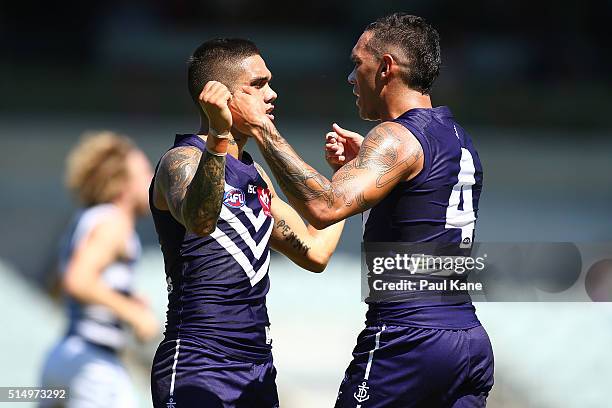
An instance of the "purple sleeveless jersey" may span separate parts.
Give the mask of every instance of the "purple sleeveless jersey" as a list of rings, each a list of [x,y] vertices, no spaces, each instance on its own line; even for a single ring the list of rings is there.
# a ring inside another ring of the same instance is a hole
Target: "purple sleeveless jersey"
[[[249,362],[263,362],[271,359],[271,340],[268,335],[269,323],[265,298],[269,288],[268,272],[270,259],[268,243],[273,226],[273,221],[270,211],[270,196],[267,184],[258,173],[250,156],[245,151],[240,161],[228,154],[225,169],[225,194],[221,212],[215,231],[208,236],[201,237],[189,232],[167,212],[155,208],[150,199],[150,206],[164,259],[169,299],[165,335],[166,339],[185,339],[225,355]],[[196,135],[177,135],[173,148],[181,146],[193,146],[205,152],[205,143]],[[153,182],[150,189],[150,198],[153,191]]]
[[[422,171],[412,180],[400,183],[376,206],[363,213],[363,242],[402,242],[413,243],[428,242],[472,244],[483,177],[481,162],[469,136],[455,121],[448,107],[438,107],[431,109],[413,108],[393,121],[408,129],[419,141],[423,149],[424,163]],[[418,300],[402,302],[371,302],[366,318],[368,324],[385,324],[421,327],[459,329],[476,327],[479,323],[468,295],[463,301],[441,302],[431,300]]]
[[[369,302],[366,327],[361,333],[353,352],[353,356],[340,387],[335,408],[485,408],[487,397],[493,385],[493,352],[488,335],[477,319],[468,294],[464,297],[453,297],[450,302],[417,297],[396,302]],[[424,168],[415,179],[398,184],[380,203],[364,214],[364,243],[382,242],[433,243],[470,245],[473,241],[474,229],[482,183],[482,169],[480,161],[468,135],[454,120],[448,108],[440,107],[432,109],[411,109],[394,121],[404,126],[419,140],[424,152]]]

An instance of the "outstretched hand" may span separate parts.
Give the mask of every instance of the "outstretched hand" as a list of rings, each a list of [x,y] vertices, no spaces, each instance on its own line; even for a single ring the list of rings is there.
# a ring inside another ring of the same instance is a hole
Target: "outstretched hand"
[[[357,133],[342,128],[338,124],[334,123],[332,126],[333,131],[326,133],[325,154],[326,160],[333,170],[337,170],[346,163],[354,159],[358,153],[364,138]]]

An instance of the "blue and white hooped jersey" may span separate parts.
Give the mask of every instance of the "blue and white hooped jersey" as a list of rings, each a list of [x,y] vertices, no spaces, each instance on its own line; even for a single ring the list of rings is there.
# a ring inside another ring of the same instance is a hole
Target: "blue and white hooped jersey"
[[[443,106],[429,109],[423,108],[411,109],[393,121],[408,129],[418,140],[422,146],[424,157],[423,169],[414,179],[400,183],[378,204],[363,214],[363,242],[395,242],[418,243],[424,242],[455,243],[471,246],[474,239],[475,225],[478,214],[478,205],[483,183],[483,171],[479,157],[468,134],[456,123],[450,110]],[[416,303],[370,304],[369,318],[391,322],[405,322],[434,327],[468,327],[477,321],[471,301],[464,305],[432,305],[428,308]],[[421,319],[413,312],[418,309],[422,316],[432,315]],[[456,313],[449,313],[450,309],[461,310]]]
[[[271,197],[267,184],[259,174],[249,154],[243,151],[242,161],[227,154],[225,172],[225,192],[216,229],[210,235],[201,237],[189,232],[166,211],[159,210],[149,201],[164,258],[169,301],[167,315],[166,338],[188,338],[214,350],[249,361],[265,361],[271,357],[271,342],[265,297],[269,289],[268,273],[270,260],[269,240],[273,227],[273,219],[270,211]],[[205,143],[198,135],[177,135],[173,148],[181,146],[191,146],[205,152]],[[151,185],[150,194],[153,190],[154,180]]]
[[[110,309],[103,305],[83,304],[68,295],[67,302],[69,321],[68,336],[78,336],[89,342],[115,350],[120,349],[126,344],[127,336],[124,325]],[[60,256],[60,269],[64,274],[74,251],[98,224],[116,215],[117,209],[113,204],[101,204],[80,211],[75,217],[64,239]],[[132,290],[133,282],[134,265],[141,255],[141,245],[138,236],[135,232],[128,244],[128,256],[124,259],[118,260],[105,268],[100,277],[105,285],[116,291],[129,296]]]

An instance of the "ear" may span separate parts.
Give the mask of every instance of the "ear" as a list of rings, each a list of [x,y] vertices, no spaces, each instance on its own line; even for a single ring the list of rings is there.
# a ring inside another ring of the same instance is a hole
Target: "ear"
[[[396,63],[392,55],[390,54],[383,54],[382,58],[381,59],[381,77],[385,79],[388,79],[390,74],[391,74],[392,68]]]

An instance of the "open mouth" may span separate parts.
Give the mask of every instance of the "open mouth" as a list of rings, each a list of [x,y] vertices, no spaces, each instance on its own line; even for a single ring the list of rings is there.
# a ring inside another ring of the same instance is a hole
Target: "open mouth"
[[[272,113],[272,112],[274,109],[275,108],[274,105],[271,105],[266,111],[266,115],[270,120],[274,120],[275,117],[274,116]]]

